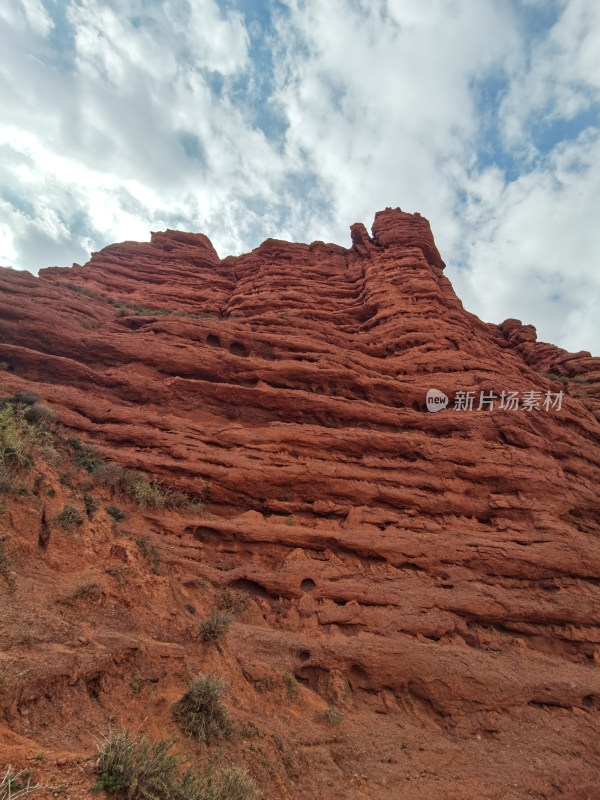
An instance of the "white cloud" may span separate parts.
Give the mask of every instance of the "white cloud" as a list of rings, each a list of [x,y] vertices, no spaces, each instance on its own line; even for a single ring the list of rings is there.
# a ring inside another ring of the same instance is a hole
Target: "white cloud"
[[[456,277],[455,286],[467,305],[476,306],[483,319],[497,322],[508,317],[516,317],[530,323],[534,317],[541,340],[559,340],[570,349],[599,349],[597,321],[600,310],[600,274],[596,268],[600,248],[600,231],[597,224],[598,200],[600,196],[600,130],[584,132],[576,141],[560,146],[537,168],[506,184],[498,168],[478,174],[469,184],[464,217],[469,226],[465,242],[464,262],[474,266]]]
[[[54,23],[44,7],[42,0],[4,0],[4,5],[0,7],[0,18],[6,20],[9,24],[22,29],[28,27],[38,35],[45,36],[53,29]]]
[[[511,83],[500,109],[505,141],[508,146],[528,149],[531,157],[536,151],[531,140],[532,126],[561,119],[569,120],[600,101],[600,5],[594,0],[569,0],[564,6],[558,19],[548,34],[534,43],[528,63],[519,64],[517,70],[513,71]]]
[[[458,291],[469,309],[492,322],[514,315],[538,325],[541,336],[574,349],[600,349],[596,255],[599,243],[594,212],[600,206],[599,147],[596,128],[560,143],[551,126],[597,107],[600,90],[600,8],[594,0],[506,3],[499,0],[286,0],[268,30],[217,0],[5,0],[0,7],[0,262],[31,268],[86,258],[86,252],[114,241],[147,238],[150,230],[169,226],[205,231],[222,255],[249,250],[269,235],[296,240],[327,239],[348,244],[348,225],[357,220],[370,224],[375,210],[396,205],[427,215]],[[545,19],[554,8],[556,24],[532,30],[532,20]],[[276,114],[283,130],[269,138],[269,114]]]

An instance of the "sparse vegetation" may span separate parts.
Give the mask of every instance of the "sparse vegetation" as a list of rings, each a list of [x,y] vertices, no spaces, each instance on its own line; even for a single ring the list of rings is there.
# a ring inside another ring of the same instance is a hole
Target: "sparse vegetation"
[[[325,710],[321,715],[322,719],[331,727],[339,727],[343,723],[344,719],[344,714],[337,707],[333,706]]]
[[[232,614],[241,614],[250,607],[250,600],[247,593],[238,590],[234,590],[224,587],[218,590],[215,596],[215,607],[219,610],[230,612]]]
[[[8,582],[12,582],[11,571],[12,562],[5,550],[4,541],[5,541],[4,537],[0,537],[0,573]]]
[[[98,600],[101,595],[101,588],[97,582],[93,581],[88,581],[75,589],[69,594],[65,596],[61,599],[61,602],[68,605],[73,605],[81,601],[90,600]]]
[[[214,609],[208,618],[199,623],[199,630],[200,638],[205,642],[220,642],[226,634],[235,618],[233,614],[227,611]]]
[[[39,394],[35,392],[26,390],[23,390],[16,393],[10,398],[8,398],[8,402],[16,403],[28,406],[31,406],[38,402],[42,399]]]
[[[54,518],[53,523],[54,525],[59,527],[66,531],[71,531],[83,524],[84,520],[83,514],[72,504],[65,504],[63,510]]]
[[[169,315],[172,313],[170,309],[164,308],[154,309],[145,307],[138,304],[134,304],[121,301],[114,301],[115,312],[117,316],[127,316],[131,314],[136,314],[140,316],[158,316]]]
[[[285,521],[288,526],[292,526],[295,525],[295,521],[294,517],[290,515],[290,516],[287,517]]]
[[[110,794],[119,794],[131,800],[186,800],[198,797],[198,795],[184,791],[179,774],[179,761],[176,756],[170,753],[174,739],[163,739],[155,742],[149,741],[146,734],[133,738],[127,729],[109,737],[100,752],[95,768],[99,778],[93,790],[104,790]]]
[[[160,561],[155,549],[149,542],[149,537],[146,535],[136,538],[136,543],[142,554],[148,561],[152,563],[152,570],[155,574],[159,574]]]
[[[33,463],[31,452],[34,445],[41,441],[40,432],[25,420],[26,406],[11,401],[15,398],[9,398],[4,400],[0,410],[0,475],[4,475],[7,470],[26,466],[30,467]]]
[[[225,767],[216,776],[203,774],[184,765],[182,758],[171,752],[174,742],[173,738],[150,741],[146,733],[133,737],[128,730],[110,735],[101,748],[94,770],[99,778],[93,789],[133,800],[257,800],[259,793],[254,784],[243,769]]]
[[[94,473],[99,469],[103,462],[102,457],[98,451],[89,445],[85,444],[77,437],[69,437],[66,443],[71,453],[76,465],[83,468],[89,473]]]
[[[204,505],[202,501],[192,498],[184,492],[166,487],[159,481],[146,479],[141,474],[138,479],[131,482],[129,492],[141,508],[148,506],[155,508],[173,508],[205,514]]]
[[[118,507],[114,505],[109,505],[106,509],[107,514],[112,517],[113,520],[117,523],[125,519],[127,515]]]
[[[99,501],[94,497],[85,493],[83,496],[84,505],[86,514],[89,519],[92,519],[95,512],[99,507]]]
[[[139,506],[142,509],[148,506],[155,508],[163,508],[166,504],[166,494],[161,484],[156,481],[141,480],[133,484],[132,495]]]
[[[216,778],[209,777],[205,782],[204,793],[205,800],[254,800],[260,796],[260,794],[255,785],[245,770],[237,768],[224,767]]]
[[[27,422],[34,425],[48,426],[57,420],[54,413],[49,407],[42,404],[35,403],[27,408],[24,414],[24,417]]]
[[[233,729],[229,714],[220,701],[226,696],[229,687],[223,679],[216,675],[199,675],[196,679],[192,680],[183,696],[172,708],[173,718],[187,736],[196,738],[208,744],[220,738],[227,738],[232,735]]]
[[[286,672],[283,676],[283,680],[286,692],[287,700],[291,702],[296,699],[299,695],[299,688],[298,683],[294,675],[290,672]]]
[[[32,774],[30,770],[25,770],[15,773],[10,765],[9,765],[4,775],[0,781],[0,800],[16,800],[34,792],[48,787],[41,784],[32,784]]]
[[[57,281],[53,281],[53,285],[58,286],[62,286],[76,292],[105,303],[111,302],[105,297],[83,286],[66,281]]]
[[[572,382],[581,383],[587,383],[588,381],[587,377],[583,376],[577,376],[571,377],[563,376],[551,373],[537,372],[537,374],[549,380],[556,381],[563,383],[568,383]]]

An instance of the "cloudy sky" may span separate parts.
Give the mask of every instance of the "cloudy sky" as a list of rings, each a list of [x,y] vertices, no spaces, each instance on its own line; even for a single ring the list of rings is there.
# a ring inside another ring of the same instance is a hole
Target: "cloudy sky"
[[[428,216],[455,288],[468,310],[493,323],[512,316],[536,325],[539,339],[600,355],[600,9],[598,0],[87,0],[0,0],[0,264],[29,269],[87,261],[90,252],[117,240],[148,240],[150,231],[170,227],[207,233],[222,257],[251,250],[268,236],[308,242],[318,239],[349,245],[349,224],[360,220],[370,227],[375,211],[393,205]]]

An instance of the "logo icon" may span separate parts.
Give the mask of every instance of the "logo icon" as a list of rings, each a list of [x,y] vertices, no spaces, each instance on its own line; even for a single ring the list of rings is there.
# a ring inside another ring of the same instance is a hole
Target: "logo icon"
[[[428,411],[433,413],[446,408],[449,401],[448,397],[442,392],[436,389],[431,389],[427,391],[426,399],[426,403]]]

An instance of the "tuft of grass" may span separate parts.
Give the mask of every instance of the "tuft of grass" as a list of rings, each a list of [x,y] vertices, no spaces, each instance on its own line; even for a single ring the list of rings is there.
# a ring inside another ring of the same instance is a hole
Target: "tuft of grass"
[[[127,514],[118,507],[114,505],[106,506],[106,511],[109,516],[111,516],[114,521],[118,523],[119,522],[126,518]]]
[[[172,508],[180,510],[190,511],[204,515],[208,514],[205,509],[203,501],[191,497],[186,493],[179,490],[166,487],[159,481],[149,480],[139,473],[133,476],[124,475],[124,488],[134,499],[140,508],[150,507],[155,508]]]
[[[14,772],[11,765],[9,765],[4,775],[0,780],[0,800],[17,800],[39,790],[50,788],[41,784],[32,784],[32,774],[30,770],[22,770],[17,773]]]
[[[77,437],[69,437],[66,442],[67,446],[76,465],[83,468],[89,473],[93,473],[97,472],[103,462],[102,456],[96,449],[89,445],[85,444]]]
[[[70,605],[74,605],[80,601],[93,600],[98,600],[101,595],[101,588],[97,582],[92,581],[88,581],[75,589],[68,595],[62,598],[60,602]]]
[[[83,514],[72,504],[65,504],[63,509],[52,521],[53,525],[60,527],[66,531],[71,531],[83,524],[84,520]]]
[[[233,728],[229,714],[220,701],[226,696],[229,688],[226,682],[220,676],[214,675],[200,675],[195,679],[191,681],[186,692],[172,708],[173,718],[187,736],[196,738],[208,744],[222,738],[229,738],[233,732]]]
[[[41,433],[35,426],[28,423],[25,417],[27,408],[24,404],[13,402],[14,398],[7,398],[0,407],[0,475],[4,475],[7,469],[17,469],[24,466],[31,467],[33,463],[32,452],[33,447],[41,441]]]
[[[205,642],[213,642],[217,643],[221,641],[229,629],[235,618],[233,614],[227,611],[214,609],[208,618],[199,623],[199,630],[200,638]]]
[[[210,777],[206,780],[204,788],[204,796],[205,800],[256,800],[260,797],[260,793],[254,783],[245,770],[238,768],[224,767],[216,778]]]
[[[12,583],[13,579],[11,572],[12,562],[10,558],[6,552],[4,545],[5,538],[0,536],[0,574],[10,583]]]
[[[250,598],[245,592],[224,587],[217,590],[215,597],[215,605],[216,609],[234,614],[240,614],[247,610],[250,606]]]
[[[174,739],[164,739],[152,742],[145,733],[134,739],[128,730],[124,730],[119,733],[111,734],[100,751],[95,767],[95,771],[99,778],[93,789],[97,791],[103,790],[110,794],[120,794],[131,800],[179,800],[195,797],[181,791],[181,786],[178,774],[179,762],[176,756],[170,753]]]
[[[290,515],[290,516],[287,517],[285,521],[288,526],[292,526],[295,525],[295,521],[294,517]]]
[[[127,729],[110,735],[99,749],[95,770],[98,780],[93,789],[133,800],[257,800],[260,794],[253,782],[243,769],[226,767],[215,776],[211,774],[207,775],[192,769],[183,763],[182,757],[171,752],[174,741],[173,737],[150,742],[146,733],[133,737]]]
[[[152,563],[152,572],[157,575],[159,574],[160,561],[154,547],[149,542],[149,538],[146,534],[136,539],[136,543],[142,554],[146,559]]]
[[[58,286],[62,286],[76,292],[105,303],[111,302],[107,298],[83,286],[67,281],[53,281],[53,285]]]
[[[132,489],[131,493],[138,506],[143,509],[147,506],[155,508],[163,508],[166,504],[166,492],[160,483],[152,480],[150,481],[144,479],[134,483]]]
[[[331,727],[339,727],[343,723],[344,719],[344,714],[336,707],[334,706],[327,709],[321,714],[321,718]]]
[[[299,695],[299,688],[298,683],[294,675],[290,672],[286,672],[283,676],[283,680],[286,691],[286,696],[288,701],[291,702],[296,699]]]

